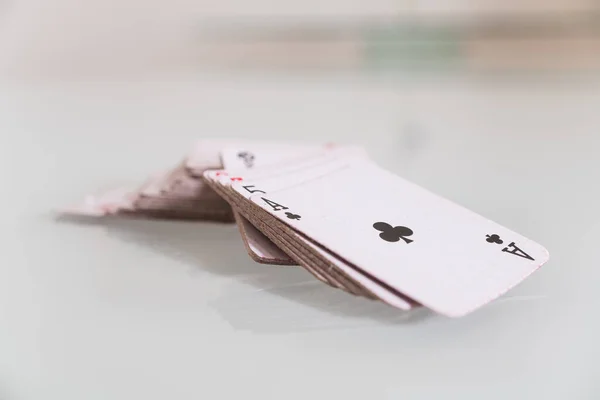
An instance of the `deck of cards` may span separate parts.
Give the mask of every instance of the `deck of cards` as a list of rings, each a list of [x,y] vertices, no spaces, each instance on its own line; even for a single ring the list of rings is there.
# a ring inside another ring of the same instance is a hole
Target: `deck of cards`
[[[83,204],[64,210],[68,214],[96,216],[117,215],[237,223],[249,256],[259,263],[278,265],[298,265],[326,284],[358,296],[380,301],[402,310],[423,306],[445,316],[458,317],[468,314],[502,295],[525,279],[548,260],[549,254],[544,247],[525,237],[422,188],[376,165],[360,147],[335,145],[312,146],[208,140],[199,142],[185,159],[173,169],[157,175],[135,190],[118,190],[99,196],[89,196]]]

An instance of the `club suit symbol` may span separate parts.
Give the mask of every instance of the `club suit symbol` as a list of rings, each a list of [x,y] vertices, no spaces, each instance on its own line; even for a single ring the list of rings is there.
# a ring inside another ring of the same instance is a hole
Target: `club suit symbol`
[[[245,151],[238,153],[237,157],[243,160],[244,163],[247,168],[252,168],[254,165],[255,156],[252,153]]]
[[[285,215],[286,215],[288,219],[296,220],[300,220],[301,218],[301,216],[300,215],[289,212],[286,212]]]
[[[503,241],[498,234],[494,234],[490,235],[486,235],[487,239],[485,240],[489,243],[494,244],[501,244],[505,243]]]
[[[413,230],[407,227],[401,226],[392,227],[390,224],[383,222],[376,222],[373,226],[374,229],[381,232],[379,235],[380,238],[388,242],[397,242],[401,240],[405,241],[408,245],[414,241],[406,237],[413,235]]]
[[[535,261],[535,259],[519,247],[517,246],[515,242],[512,242],[502,249],[502,253],[506,253],[526,259],[533,261]],[[493,234],[489,235],[486,235],[487,239],[485,240],[489,243],[494,244],[498,244],[500,245],[504,243],[498,234]]]

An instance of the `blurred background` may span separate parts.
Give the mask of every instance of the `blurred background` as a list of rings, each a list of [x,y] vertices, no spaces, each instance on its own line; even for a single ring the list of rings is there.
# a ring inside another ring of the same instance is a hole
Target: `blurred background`
[[[118,78],[187,73],[205,68],[278,68],[400,72],[417,70],[489,72],[520,71],[595,71],[600,64],[599,55],[600,6],[597,0],[534,0],[512,1],[488,0],[478,1],[456,0],[307,0],[303,1],[279,0],[173,0],[169,2],[128,0],[85,1],[65,0],[1,0],[0,5],[0,70],[5,75],[21,79]]]
[[[0,180],[3,184],[0,273],[0,400],[133,400],[249,398],[298,399],[321,397],[352,399],[598,399],[599,311],[597,252],[600,239],[600,0],[0,0]],[[433,316],[407,318],[379,304],[360,301],[319,284],[295,268],[273,269],[249,261],[235,227],[151,221],[124,221],[90,226],[55,222],[52,212],[102,188],[139,185],[148,175],[177,164],[196,139],[214,137],[287,141],[352,143],[364,146],[375,161],[402,176],[537,241],[550,250],[551,262],[500,300],[457,321]]]

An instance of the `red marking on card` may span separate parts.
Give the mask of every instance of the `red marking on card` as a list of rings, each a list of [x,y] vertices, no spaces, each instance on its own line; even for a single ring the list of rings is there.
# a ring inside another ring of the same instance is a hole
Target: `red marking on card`
[[[243,181],[243,178],[241,177],[233,177],[232,176],[231,181],[235,182],[236,181]]]

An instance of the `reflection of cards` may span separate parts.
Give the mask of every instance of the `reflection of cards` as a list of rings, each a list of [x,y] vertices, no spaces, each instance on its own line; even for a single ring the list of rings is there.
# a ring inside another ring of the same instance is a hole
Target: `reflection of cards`
[[[135,215],[153,218],[176,218],[188,220],[236,221],[249,255],[259,263],[284,265],[298,264],[322,282],[355,295],[378,300],[400,309],[407,310],[422,305],[447,316],[462,316],[499,297],[523,280],[548,260],[548,252],[537,243],[411,183],[375,165],[360,148],[333,145],[311,146],[230,141],[201,141],[182,163],[148,181],[137,190],[123,190],[88,198],[85,204],[68,210],[72,213],[91,215]]]

